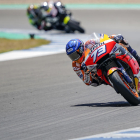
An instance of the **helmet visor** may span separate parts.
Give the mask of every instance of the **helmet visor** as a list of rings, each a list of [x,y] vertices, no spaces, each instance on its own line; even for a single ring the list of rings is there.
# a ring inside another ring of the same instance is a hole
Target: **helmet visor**
[[[72,61],[76,61],[77,60],[81,57],[80,54],[79,54],[76,52],[78,51],[74,52],[68,55]]]

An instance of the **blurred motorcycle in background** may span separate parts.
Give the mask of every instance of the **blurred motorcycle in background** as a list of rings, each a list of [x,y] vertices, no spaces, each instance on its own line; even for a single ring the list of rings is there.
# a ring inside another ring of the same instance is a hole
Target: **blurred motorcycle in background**
[[[74,33],[76,31],[80,31],[78,32],[83,33],[86,31],[80,26],[80,22],[79,22],[72,18],[72,13],[68,10],[65,7],[61,2],[55,2],[52,1],[48,2],[44,2],[40,5],[38,6],[34,5],[30,5],[27,9],[27,15],[29,19],[29,22],[35,27],[40,30],[44,30],[46,31],[55,29],[56,30],[61,30],[66,32],[67,33]]]

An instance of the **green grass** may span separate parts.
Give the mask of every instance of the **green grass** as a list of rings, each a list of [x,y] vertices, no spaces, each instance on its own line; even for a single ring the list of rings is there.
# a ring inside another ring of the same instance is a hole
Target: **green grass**
[[[20,50],[32,48],[47,44],[51,43],[50,42],[50,41],[43,39],[22,39],[18,40],[10,39],[0,38],[0,53],[8,52],[11,51],[16,50]]]

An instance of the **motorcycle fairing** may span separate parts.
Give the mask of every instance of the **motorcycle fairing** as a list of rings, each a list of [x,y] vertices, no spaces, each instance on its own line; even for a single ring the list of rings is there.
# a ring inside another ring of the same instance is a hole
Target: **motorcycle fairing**
[[[111,52],[109,53],[112,54],[114,53],[116,56],[116,58],[121,60],[128,64],[129,64],[130,68],[131,67],[133,74],[135,74],[135,75],[139,73],[139,67],[138,63],[134,57],[123,47],[117,43],[116,43]]]
[[[131,66],[132,71],[136,78],[134,78],[135,80],[135,85],[138,85],[137,75],[139,72],[139,66],[137,62],[133,56],[126,51],[126,49],[119,44],[114,41],[107,36],[108,35],[103,34],[99,34],[96,36],[98,40],[99,38],[100,40],[100,44],[95,45],[95,47],[90,50],[88,49],[89,48],[85,49],[85,61],[84,61],[87,67],[92,69],[93,67],[95,71],[96,71],[98,76],[104,81],[108,84],[111,85],[108,80],[103,74],[101,69],[97,69],[96,66],[98,65],[98,61],[106,55],[108,54],[111,55],[115,55],[116,58],[121,60],[128,64],[129,64],[130,68]],[[117,68],[112,68],[109,70],[108,71],[108,75],[112,73],[117,70],[118,71],[120,71],[124,76],[127,82],[128,81],[130,83],[132,82],[129,76],[123,72],[123,68],[119,68],[115,67]]]
[[[69,16],[66,16],[63,21],[63,22],[65,25],[69,22],[70,18]]]
[[[87,51],[85,53],[86,56],[85,61],[86,66],[96,64],[98,61],[99,60],[103,57],[111,52],[116,43],[116,42],[111,39],[108,40],[101,43],[103,44],[99,46],[93,50],[91,49],[90,53],[88,48]]]
[[[135,58],[129,55],[128,55],[124,54],[126,55],[116,56],[116,58],[121,60],[128,64],[131,68],[133,73],[133,74],[137,75],[139,72],[139,67],[138,63]]]

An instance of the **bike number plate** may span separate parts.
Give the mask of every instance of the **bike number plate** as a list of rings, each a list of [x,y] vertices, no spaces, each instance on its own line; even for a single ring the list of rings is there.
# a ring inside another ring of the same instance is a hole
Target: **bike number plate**
[[[93,56],[93,63],[95,63],[97,59],[97,58],[106,53],[106,45],[104,45],[98,48],[94,51],[93,52],[91,55],[91,59]]]

